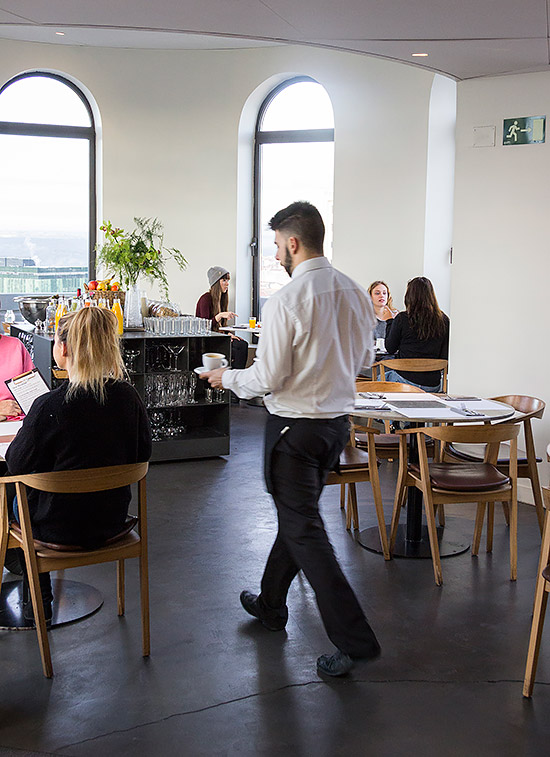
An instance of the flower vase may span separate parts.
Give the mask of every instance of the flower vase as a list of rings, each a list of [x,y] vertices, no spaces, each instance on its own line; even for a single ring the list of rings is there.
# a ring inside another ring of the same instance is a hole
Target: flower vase
[[[141,295],[136,283],[128,287],[126,292],[124,310],[124,327],[128,329],[139,328],[143,328],[143,320],[141,312]]]

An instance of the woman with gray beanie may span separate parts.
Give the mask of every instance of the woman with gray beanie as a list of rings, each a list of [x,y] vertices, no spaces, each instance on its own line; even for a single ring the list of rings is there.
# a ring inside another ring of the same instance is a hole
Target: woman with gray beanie
[[[237,314],[228,310],[228,293],[230,274],[223,266],[214,266],[208,269],[207,275],[210,289],[200,297],[197,303],[195,316],[211,320],[211,329],[218,332],[221,326],[225,326],[228,320],[234,318]],[[246,367],[248,352],[248,342],[231,333],[231,367],[238,369]]]

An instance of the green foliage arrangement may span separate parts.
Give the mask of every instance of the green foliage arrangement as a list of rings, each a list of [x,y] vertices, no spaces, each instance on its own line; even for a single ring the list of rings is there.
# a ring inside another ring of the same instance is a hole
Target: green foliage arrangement
[[[185,270],[188,261],[177,248],[166,248],[163,244],[164,236],[162,223],[157,219],[135,218],[134,220],[136,227],[130,234],[120,228],[113,227],[110,221],[104,222],[100,228],[105,234],[104,244],[97,247],[97,261],[126,288],[137,284],[138,278],[143,276],[151,282],[158,282],[165,298],[169,300],[169,287],[165,269],[167,259],[173,259],[181,270]]]

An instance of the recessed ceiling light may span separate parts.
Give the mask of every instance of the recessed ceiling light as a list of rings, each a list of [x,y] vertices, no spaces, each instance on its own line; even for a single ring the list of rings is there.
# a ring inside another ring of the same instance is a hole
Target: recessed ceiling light
[[[412,57],[428,57],[428,53],[414,53],[413,52]]]
[[[64,32],[58,31],[54,33],[59,36],[64,36],[65,34]]]

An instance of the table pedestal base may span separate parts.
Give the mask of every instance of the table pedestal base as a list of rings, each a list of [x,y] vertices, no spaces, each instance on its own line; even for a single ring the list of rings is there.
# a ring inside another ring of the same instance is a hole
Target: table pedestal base
[[[448,519],[445,527],[437,526],[437,533],[441,558],[455,556],[468,550],[470,546],[471,536],[461,532],[456,520]],[[406,539],[406,525],[399,525],[392,557],[431,559],[431,553],[427,526],[422,526],[420,541],[410,541]],[[378,527],[370,527],[359,532],[356,538],[357,542],[366,549],[381,554],[382,552]],[[389,542],[390,528],[387,524],[386,528]]]
[[[54,597],[53,608],[52,626],[68,623],[89,616],[100,608],[103,603],[103,598],[99,591],[93,587],[83,583],[62,579],[52,579],[52,588]],[[22,589],[22,580],[4,582],[1,587],[0,598],[0,630],[20,630],[35,629],[34,623],[25,620],[23,616]]]

